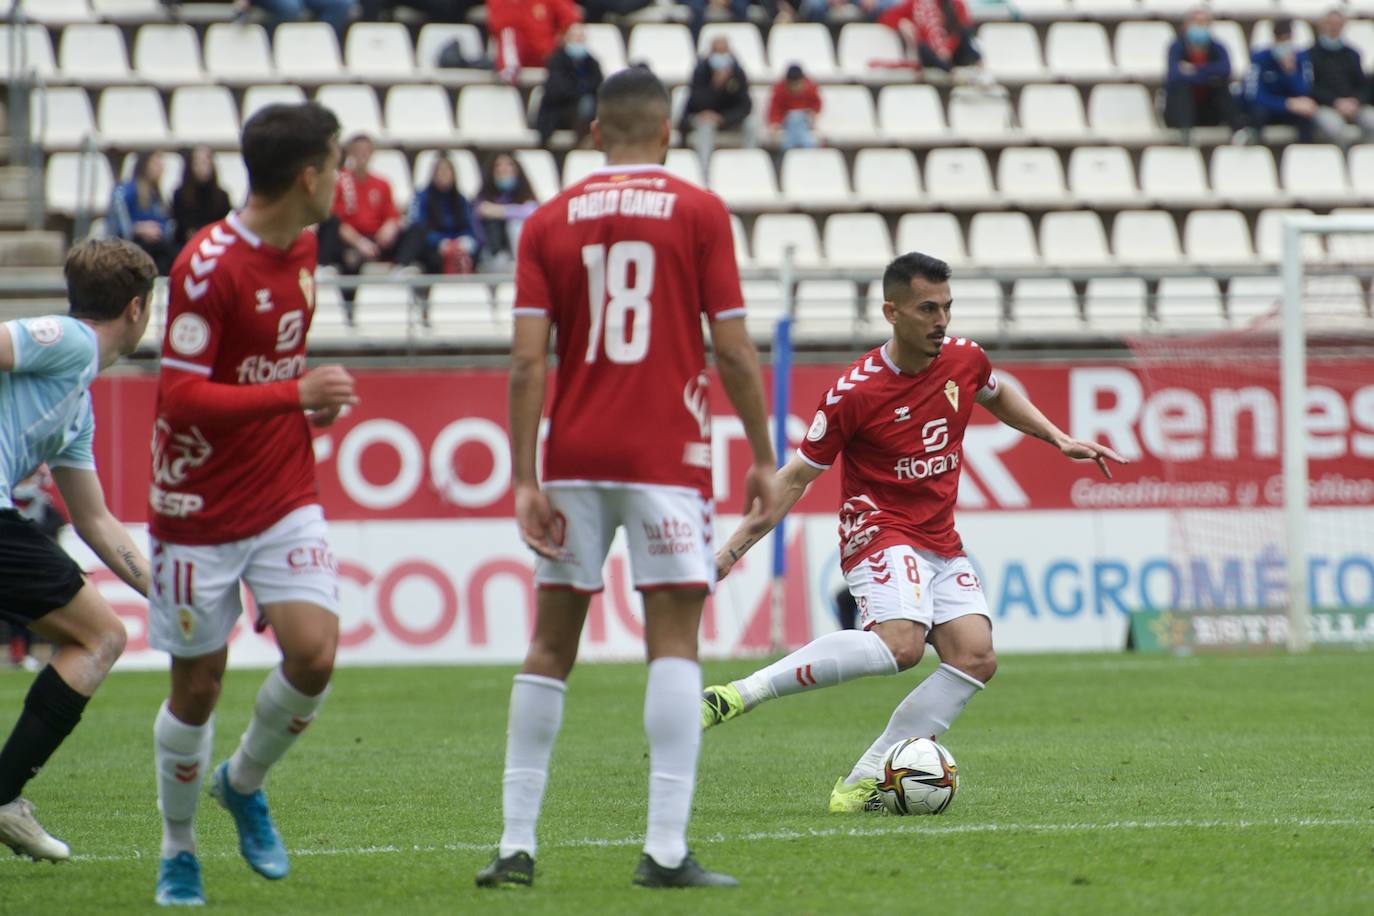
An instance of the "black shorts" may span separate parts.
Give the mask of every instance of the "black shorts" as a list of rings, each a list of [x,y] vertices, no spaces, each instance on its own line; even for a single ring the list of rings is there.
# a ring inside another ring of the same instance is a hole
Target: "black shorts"
[[[84,585],[84,576],[74,561],[32,521],[25,518],[13,509],[0,509],[0,617],[24,626],[71,602]]]

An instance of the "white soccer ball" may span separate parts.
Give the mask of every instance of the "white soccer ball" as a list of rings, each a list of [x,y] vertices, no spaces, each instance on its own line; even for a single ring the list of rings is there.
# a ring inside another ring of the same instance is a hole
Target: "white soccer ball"
[[[895,744],[885,756],[878,789],[884,808],[891,813],[899,815],[940,814],[946,810],[956,795],[959,785],[958,769],[954,758],[946,748],[929,738],[909,738]]]

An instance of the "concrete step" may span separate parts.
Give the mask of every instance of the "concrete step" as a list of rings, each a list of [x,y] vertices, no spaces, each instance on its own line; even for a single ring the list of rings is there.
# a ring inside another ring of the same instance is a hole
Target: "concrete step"
[[[0,230],[12,230],[25,228],[28,214],[28,206],[26,200],[6,200],[0,199]]]
[[[27,199],[28,191],[28,177],[29,173],[27,167],[11,165],[0,165],[0,201],[18,200],[22,202]]]
[[[54,231],[15,231],[11,232],[0,232],[0,268],[61,268],[64,262],[67,241],[63,233]]]

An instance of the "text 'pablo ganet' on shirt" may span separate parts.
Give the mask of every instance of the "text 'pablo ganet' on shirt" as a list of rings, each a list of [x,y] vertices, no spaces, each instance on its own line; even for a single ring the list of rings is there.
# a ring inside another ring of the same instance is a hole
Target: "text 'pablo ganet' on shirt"
[[[566,223],[570,224],[617,215],[665,220],[672,218],[677,199],[677,193],[661,190],[668,184],[661,177],[622,179],[614,178],[610,181],[587,184],[584,192],[568,199]]]

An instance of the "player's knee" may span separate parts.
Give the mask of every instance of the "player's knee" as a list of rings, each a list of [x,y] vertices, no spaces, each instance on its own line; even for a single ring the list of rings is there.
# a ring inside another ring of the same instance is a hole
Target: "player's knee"
[[[173,715],[179,720],[191,724],[202,724],[208,720],[217,704],[221,689],[221,677],[216,671],[195,671],[188,676],[174,680],[173,692],[170,703]]]
[[[919,664],[922,658],[924,649],[924,642],[916,637],[904,635],[898,638],[886,641],[899,671],[904,671],[914,667]]]
[[[335,658],[334,646],[330,645],[321,645],[304,652],[297,652],[287,659],[287,680],[297,689],[309,695],[316,695],[326,689],[332,676]]]
[[[521,673],[534,674],[559,680],[566,680],[570,674],[575,662],[576,654],[575,646],[570,652],[566,647],[535,640],[531,643]]]
[[[995,653],[991,647],[965,654],[950,663],[952,667],[985,684],[993,677],[997,670],[997,659]]]
[[[109,670],[123,653],[127,645],[127,631],[122,621],[115,614],[110,614],[108,620],[103,622],[100,630],[95,649],[95,653],[105,669]]]

